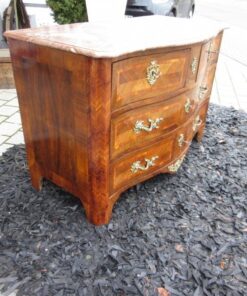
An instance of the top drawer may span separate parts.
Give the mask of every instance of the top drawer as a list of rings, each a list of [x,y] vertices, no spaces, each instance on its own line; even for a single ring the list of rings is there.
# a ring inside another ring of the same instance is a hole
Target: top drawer
[[[187,71],[190,58],[190,49],[185,49],[166,53],[134,58],[130,58],[113,64],[113,88],[112,92],[113,96],[113,109],[119,108],[127,104],[155,96],[168,94],[172,96],[172,92],[185,88]]]
[[[214,64],[216,64],[218,60],[220,48],[222,39],[223,33],[219,33],[214,39],[210,41],[209,48],[207,52],[208,54],[208,61],[209,65]]]

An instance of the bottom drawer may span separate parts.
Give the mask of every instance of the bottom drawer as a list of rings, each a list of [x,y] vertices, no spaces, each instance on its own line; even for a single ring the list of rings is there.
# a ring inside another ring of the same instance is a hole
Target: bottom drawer
[[[130,186],[138,181],[141,181],[145,179],[145,177],[149,176],[159,168],[166,165],[171,161],[173,149],[174,134],[167,137],[151,146],[145,148],[120,159],[112,163],[111,168],[110,186],[112,193],[122,187],[126,185]]]

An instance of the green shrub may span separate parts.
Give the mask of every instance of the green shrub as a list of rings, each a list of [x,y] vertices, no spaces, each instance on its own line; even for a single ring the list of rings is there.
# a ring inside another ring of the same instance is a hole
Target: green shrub
[[[46,1],[48,5],[53,11],[53,15],[56,22],[60,24],[64,24],[80,22],[87,21],[87,17],[85,0],[48,0]]]

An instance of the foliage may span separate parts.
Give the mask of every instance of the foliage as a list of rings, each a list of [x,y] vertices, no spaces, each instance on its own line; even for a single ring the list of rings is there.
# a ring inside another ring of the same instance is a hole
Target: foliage
[[[87,17],[85,0],[48,0],[46,1],[48,5],[53,11],[53,15],[56,22],[60,24],[64,24],[80,22],[87,21]]]

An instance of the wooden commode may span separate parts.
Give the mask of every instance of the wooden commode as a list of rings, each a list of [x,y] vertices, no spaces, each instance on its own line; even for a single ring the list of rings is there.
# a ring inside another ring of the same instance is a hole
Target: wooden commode
[[[6,32],[10,49],[25,139],[29,167],[33,186],[40,191],[42,178],[48,179],[79,198],[85,208],[87,217],[91,222],[98,225],[108,223],[111,215],[113,205],[124,190],[159,173],[175,173],[181,165],[193,138],[201,139],[203,131],[223,32],[222,28],[204,21],[179,19],[159,16],[150,16],[123,20],[118,23],[85,23]]]

